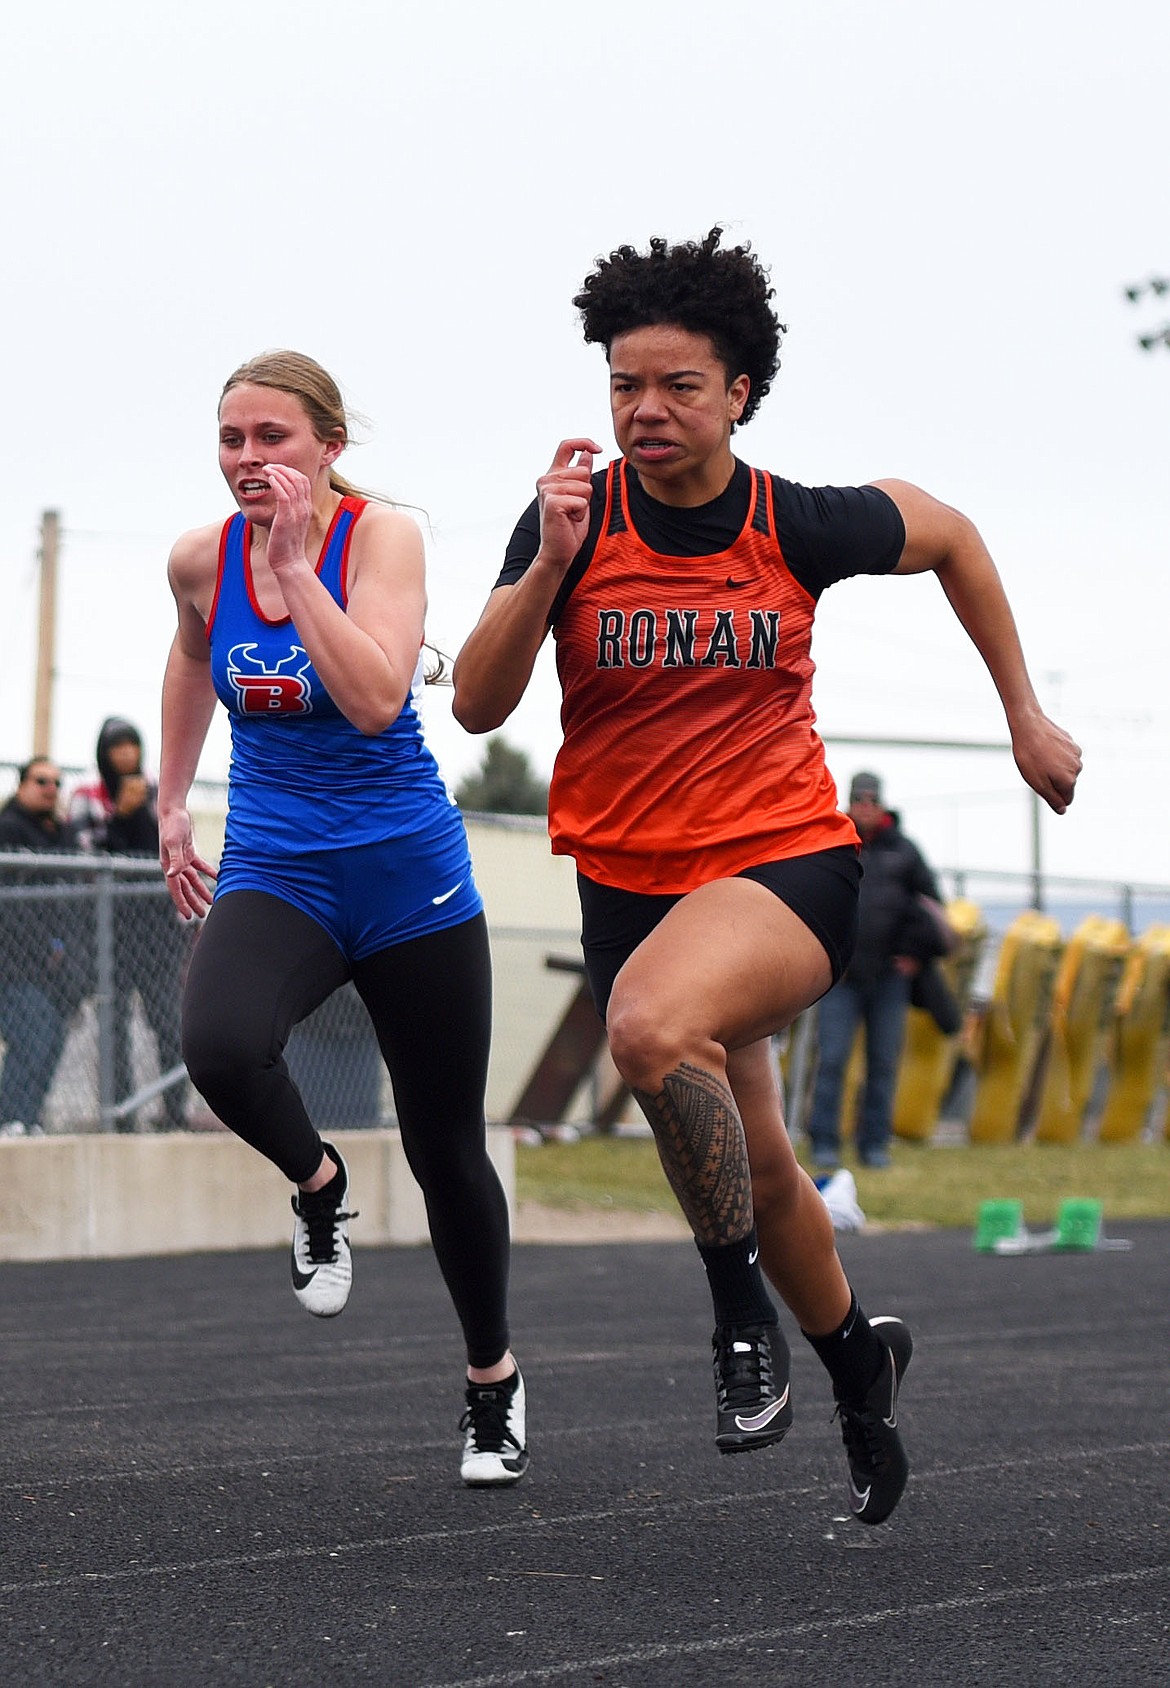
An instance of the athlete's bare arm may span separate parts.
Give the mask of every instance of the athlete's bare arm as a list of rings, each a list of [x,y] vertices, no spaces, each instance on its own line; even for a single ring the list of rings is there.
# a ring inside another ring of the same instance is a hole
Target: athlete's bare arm
[[[204,915],[212,900],[206,879],[215,877],[215,869],[196,853],[187,801],[216,702],[211,679],[206,623],[215,589],[220,527],[216,525],[186,533],[174,546],[167,573],[178,611],[178,626],[167,661],[162,694],[162,731],[158,804],[161,863],[175,908],[186,918]]]
[[[564,440],[558,447],[549,471],[537,481],[541,533],[539,551],[524,575],[515,585],[494,588],[478,623],[455,661],[453,715],[468,732],[482,733],[497,729],[517,706],[530,680],[537,654],[548,630],[548,616],[557,593],[588,531],[593,457],[603,449],[596,442],[583,438]]]
[[[1043,713],[1031,684],[1012,611],[995,565],[976,527],[967,517],[904,480],[881,480],[873,483],[894,499],[906,527],[905,549],[894,572],[901,575],[935,571],[958,619],[981,654],[1001,698],[1010,732],[1015,760],[1024,780],[1060,815],[1072,801],[1082,763],[1079,745]]]

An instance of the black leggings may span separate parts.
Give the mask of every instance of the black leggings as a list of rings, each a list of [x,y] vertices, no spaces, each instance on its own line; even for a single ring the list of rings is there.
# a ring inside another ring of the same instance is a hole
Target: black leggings
[[[183,1054],[193,1083],[219,1118],[297,1184],[310,1179],[320,1163],[323,1145],[282,1056],[290,1030],[351,976],[371,1018],[390,1075],[405,1156],[424,1196],[434,1250],[462,1326],[471,1365],[492,1367],[506,1353],[509,1231],[506,1197],[487,1152],[484,1099],[491,1028],[491,962],[484,914],[460,925],[403,942],[351,965],[324,929],[301,910],[268,893],[235,890],[216,900],[194,948],[183,998]]]

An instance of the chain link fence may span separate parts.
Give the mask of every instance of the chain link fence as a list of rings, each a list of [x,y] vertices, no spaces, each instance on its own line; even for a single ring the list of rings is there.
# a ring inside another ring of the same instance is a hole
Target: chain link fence
[[[181,1059],[179,1024],[182,981],[199,927],[177,920],[155,862],[93,855],[49,855],[27,852],[0,853],[0,1133],[215,1129],[219,1124],[190,1085]],[[490,1121],[510,1122],[538,1068],[555,1080],[570,1061],[560,1038],[580,984],[578,929],[565,925],[508,925],[506,916],[491,923],[494,976],[494,1029],[486,1108]],[[393,1092],[365,1010],[351,984],[336,993],[293,1032],[285,1055],[315,1123],[323,1130],[393,1125]],[[1170,891],[1160,887],[1093,886],[1052,881],[1048,896],[1068,935],[1086,910],[1117,907],[1140,929],[1153,920],[1170,920]],[[986,994],[1002,930],[1029,899],[1024,877],[949,874],[949,890],[972,894],[984,909],[990,931],[975,985],[976,998]],[[582,1068],[575,1092],[548,1118],[585,1125],[602,1119],[615,1079],[603,1046],[592,1063]]]
[[[0,854],[0,1037],[5,1048],[0,1076],[0,1131],[177,1129],[187,1123],[190,1088],[181,1062],[179,1020],[181,983],[193,933],[178,920],[154,862],[105,857],[18,852]]]
[[[0,1134],[213,1129],[219,1124],[190,1084],[180,1056],[180,1006],[184,975],[199,926],[178,920],[154,861],[92,855],[0,852]],[[491,931],[495,969],[495,1028],[488,1092],[488,1119],[505,1120],[575,988],[574,979],[548,970],[547,956],[580,956],[576,932],[498,928]],[[395,1118],[391,1086],[367,1014],[353,986],[347,984],[294,1030],[285,1055],[315,1123],[323,1130],[393,1125]]]

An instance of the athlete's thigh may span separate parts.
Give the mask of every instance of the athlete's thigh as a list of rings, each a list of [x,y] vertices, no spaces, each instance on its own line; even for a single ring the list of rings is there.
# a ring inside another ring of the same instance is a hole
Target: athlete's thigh
[[[304,1018],[349,977],[349,969],[334,940],[314,918],[277,896],[254,890],[238,890],[217,897],[194,946],[183,995],[184,1031],[216,1025],[239,1033],[243,1026],[260,1027],[265,1040],[273,1036],[281,1045],[292,1026]]]
[[[786,903],[756,881],[740,878],[715,881],[681,898],[630,956],[614,985],[614,998],[623,1003],[634,1001],[669,1024],[683,1027],[735,1050],[780,1031],[831,986],[830,961],[819,940]]]
[[[450,1125],[453,1119],[482,1123],[491,1033],[491,962],[486,920],[481,910],[469,920],[404,942],[364,958],[354,966],[354,981],[368,1011],[393,1082],[400,1123]]]

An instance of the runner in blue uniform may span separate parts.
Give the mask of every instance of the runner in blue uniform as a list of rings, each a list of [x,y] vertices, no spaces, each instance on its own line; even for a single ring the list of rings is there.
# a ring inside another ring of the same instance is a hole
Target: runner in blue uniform
[[[505,1195],[487,1153],[484,1102],[490,1033],[491,977],[486,924],[460,818],[423,738],[416,703],[424,677],[425,580],[422,535],[408,515],[358,494],[334,467],[349,438],[344,403],[328,372],[301,354],[275,351],[251,360],[227,379],[219,409],[219,463],[239,510],[230,520],[188,532],[173,547],[169,572],[179,620],[164,679],[159,811],[162,863],[175,907],[187,917],[206,916],[183,992],[183,1050],[192,1080],[221,1120],[274,1163],[295,1186],[292,1276],[297,1300],[318,1317],[341,1313],[351,1286],[349,1175],[340,1151],[320,1138],[282,1056],[292,1027],[351,978],[371,1017],[392,1081],[404,1151],[424,1194],[434,1248],[463,1329],[468,1359],[462,1476],[471,1485],[515,1482],[527,1468],[524,1385],[508,1344],[509,1227]],[[217,697],[231,715],[232,753],[225,842],[214,898],[207,884],[216,871],[196,853],[187,801]]]

